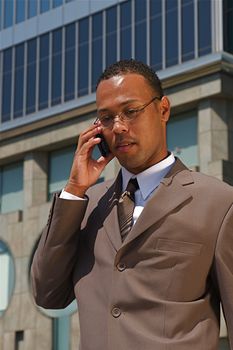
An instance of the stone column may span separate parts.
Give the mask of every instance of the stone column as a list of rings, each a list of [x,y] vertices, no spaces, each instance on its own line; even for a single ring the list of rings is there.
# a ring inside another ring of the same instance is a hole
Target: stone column
[[[47,172],[48,168],[47,153],[41,152],[32,152],[27,154],[24,161],[24,208],[28,208],[32,206],[43,204],[47,201]]]
[[[201,172],[216,176],[224,180],[224,177],[229,183],[233,177],[230,173],[231,173],[233,158],[233,103],[226,99],[220,98],[210,99],[199,102],[198,115],[198,131],[199,147],[200,169]]]

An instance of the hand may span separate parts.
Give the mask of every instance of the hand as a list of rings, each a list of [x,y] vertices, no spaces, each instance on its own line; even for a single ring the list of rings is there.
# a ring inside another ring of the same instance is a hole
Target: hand
[[[95,183],[104,169],[107,164],[112,160],[113,156],[114,155],[110,154],[106,157],[101,156],[100,158],[96,160],[92,158],[92,153],[95,146],[100,143],[101,139],[95,136],[102,131],[101,126],[97,125],[91,125],[87,130],[80,134],[80,135],[71,170],[69,179],[67,184],[65,187],[65,191],[80,197],[83,197],[88,188]]]

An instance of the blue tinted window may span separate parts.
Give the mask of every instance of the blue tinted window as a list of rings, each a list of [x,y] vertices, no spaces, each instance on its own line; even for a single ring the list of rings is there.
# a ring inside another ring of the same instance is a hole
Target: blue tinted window
[[[32,40],[28,41],[27,50],[27,77],[26,98],[26,112],[27,114],[31,113],[35,111],[36,88],[36,63],[37,49],[37,45],[36,38]]]
[[[146,63],[147,43],[147,35],[146,16],[146,7],[147,3],[146,1],[136,0],[135,3],[135,58]]]
[[[2,97],[2,122],[4,122],[10,120],[11,114],[11,104],[12,76],[12,49],[10,48],[4,51],[3,52],[3,76]]]
[[[228,52],[233,53],[233,0],[225,0],[224,3],[224,17],[223,21],[224,25],[224,50]]]
[[[0,0],[0,31],[2,28],[2,4],[3,6],[2,0]]]
[[[188,166],[196,166],[199,164],[198,153],[197,128],[197,117],[195,111],[193,112],[187,113],[176,116],[170,119],[167,126],[167,130],[168,146],[169,150],[173,152],[175,156],[177,156]]]
[[[161,0],[150,0],[150,65],[156,70],[158,70],[162,68],[162,44],[163,46],[162,37],[162,15]]]
[[[190,59],[194,58],[194,1],[192,0],[182,0],[182,31],[182,61],[190,60]]]
[[[207,54],[211,52],[211,4],[210,0],[198,0],[198,48],[199,56],[201,56]]]
[[[116,7],[112,7],[106,11],[106,66],[108,66],[113,63],[117,60],[117,11]]]
[[[25,20],[25,0],[16,0],[16,23],[19,23]]]
[[[9,27],[13,25],[13,15],[14,5],[13,0],[4,0],[4,28],[5,28]]]
[[[67,26],[66,25],[65,36],[65,94],[64,92],[65,98],[65,102],[74,98],[75,82],[75,47],[76,39],[75,24],[71,24]]]
[[[53,8],[57,7],[62,5],[63,1],[64,0],[52,0],[52,4]]]
[[[84,95],[88,93],[88,70],[89,52],[88,48],[89,36],[89,17],[79,21],[79,26],[78,55],[78,96],[80,96]]]
[[[0,241],[0,274],[1,278],[0,299],[0,317],[2,316],[8,307],[10,303],[12,295],[13,295],[15,283],[15,267],[14,260],[11,253],[5,243],[1,240]],[[1,170],[0,172],[0,182],[1,180]],[[1,190],[0,188],[0,192],[1,194]]]
[[[64,317],[55,318],[53,321],[53,348],[56,350],[69,350],[70,348],[69,344],[70,334],[70,316],[62,316]]]
[[[131,38],[132,30],[132,25],[131,21],[132,21],[131,5],[131,1],[126,1],[121,4],[120,9],[120,55],[121,59],[128,59],[132,57],[132,42]]]
[[[15,164],[8,165],[2,168],[1,185],[1,201],[0,199],[1,205],[1,212],[4,213],[23,209],[23,162],[13,163]]]
[[[50,153],[49,162],[48,186],[48,198],[51,199],[53,194],[54,193],[61,190],[65,185],[69,177],[70,170],[72,165],[74,153],[75,153],[75,146],[71,146],[66,148],[54,151]]]
[[[50,0],[40,0],[40,13],[42,13],[48,11],[50,8]]]
[[[45,34],[40,37],[40,50],[39,57],[40,55],[39,68],[39,109],[43,109],[47,107],[48,105],[48,85],[49,79],[48,81],[49,73],[49,34]]]
[[[62,31],[63,30],[59,29],[53,32],[52,41],[52,102],[51,100],[52,106],[61,102],[61,88],[62,68]]]
[[[15,51],[15,69],[14,90],[14,119],[23,115],[23,101],[24,81],[24,44],[21,44],[16,46]]]
[[[92,17],[92,91],[95,91],[96,83],[98,78],[102,72],[102,63],[103,59],[102,48],[103,44],[102,29],[102,12],[97,14]]]
[[[169,66],[174,65],[178,63],[178,15],[177,0],[166,0],[166,66]]]
[[[37,1],[35,0],[28,0],[28,18],[29,18],[33,17],[37,15]]]

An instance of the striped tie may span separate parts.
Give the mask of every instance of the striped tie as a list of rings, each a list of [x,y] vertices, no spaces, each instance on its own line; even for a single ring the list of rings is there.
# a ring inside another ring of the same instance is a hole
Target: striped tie
[[[130,231],[133,224],[133,213],[135,205],[134,200],[134,195],[135,191],[139,188],[138,183],[136,178],[134,179],[130,179],[126,189],[121,195],[119,199],[118,206],[118,218],[122,240],[123,242],[125,238]]]

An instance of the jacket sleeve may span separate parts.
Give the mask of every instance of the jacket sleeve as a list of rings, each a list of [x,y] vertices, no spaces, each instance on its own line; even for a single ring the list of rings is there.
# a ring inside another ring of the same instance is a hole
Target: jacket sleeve
[[[70,304],[75,297],[73,289],[72,273],[77,257],[77,253],[79,241],[79,229],[87,207],[88,200],[74,200],[76,201],[62,199],[56,194],[53,199],[47,224],[43,232],[33,259],[31,269],[31,273],[32,289],[36,304],[42,307],[52,309],[57,309],[64,308]]]
[[[221,226],[216,246],[215,255],[215,271],[222,305],[227,327],[229,340],[230,344],[230,348],[233,350],[233,205],[232,205],[225,216]]]

